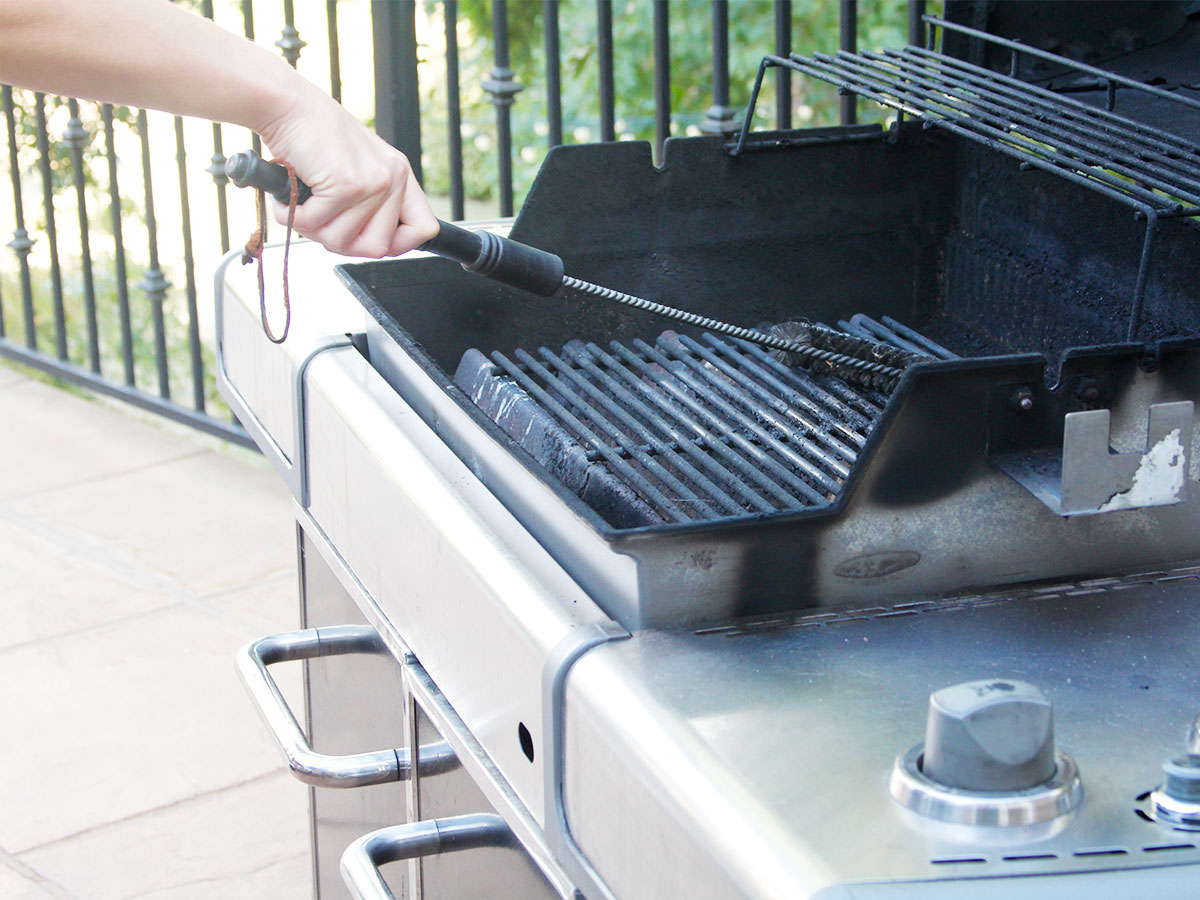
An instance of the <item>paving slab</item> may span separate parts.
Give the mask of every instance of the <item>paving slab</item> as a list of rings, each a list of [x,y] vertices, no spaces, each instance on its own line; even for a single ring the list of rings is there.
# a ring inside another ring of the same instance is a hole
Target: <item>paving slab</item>
[[[249,639],[267,634],[294,630],[299,627],[300,615],[297,572],[292,570],[255,584],[206,596],[202,602],[231,627],[241,627]]]
[[[49,491],[41,491],[3,501],[3,508],[32,527],[43,529],[82,554],[102,560],[124,572],[143,572],[169,586],[197,597],[281,575],[294,569],[294,532],[288,511],[290,498],[280,480],[232,455],[205,452]]]
[[[124,471],[132,471],[167,460],[199,452],[205,445],[184,435],[178,435],[131,417],[117,414],[108,405],[23,377],[19,383],[8,383],[0,393],[0,421],[4,421],[4,436],[0,444],[0,499],[57,486],[65,486]],[[1,369],[0,373],[12,374],[12,369]]]
[[[132,897],[262,898],[275,897],[301,897],[310,892],[311,873],[307,847],[307,789],[285,773],[276,773],[249,784],[194,799],[57,842],[19,856],[20,862],[74,895],[95,900],[121,900]]]
[[[0,365],[0,545],[0,881],[0,898],[185,897],[310,897],[305,788],[290,777],[233,671],[235,649],[258,635],[299,627],[291,498],[262,458],[204,436],[31,380],[15,370]],[[294,709],[300,709],[300,664],[287,664],[272,671]]]
[[[203,613],[181,604],[85,632],[29,644],[0,653],[0,721],[5,722],[4,749],[6,765],[0,768],[0,792],[8,807],[0,818],[0,846],[13,853],[279,771],[283,763],[237,680],[231,660],[243,637]]]
[[[0,389],[11,386],[27,383],[29,379],[25,374],[6,364],[0,362]]]
[[[30,877],[25,873],[17,871],[0,861],[0,896],[9,900],[58,900],[69,895],[60,890],[54,890],[53,886],[47,887],[44,881]]]
[[[0,649],[84,629],[174,603],[178,598],[130,578],[97,560],[84,558],[43,534],[36,534],[16,522],[6,519],[0,506],[0,598]]]

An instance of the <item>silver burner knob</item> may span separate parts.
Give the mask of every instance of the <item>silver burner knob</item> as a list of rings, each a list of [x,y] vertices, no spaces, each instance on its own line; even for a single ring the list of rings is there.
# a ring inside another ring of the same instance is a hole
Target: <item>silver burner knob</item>
[[[1042,692],[1032,684],[1008,680],[986,680],[959,684],[936,691],[930,696],[922,770],[933,781],[951,787],[974,791],[1005,792],[1025,790],[1050,781],[1056,769],[1052,706]]]
[[[889,783],[889,791],[898,804],[924,817],[948,824],[990,827],[1028,826],[1048,823],[1075,810],[1083,799],[1079,773],[1071,758],[1055,749],[1052,706],[1039,689],[1030,684],[1003,678],[959,684],[939,690],[930,695],[925,740],[896,760]]]
[[[1182,830],[1200,831],[1200,753],[1190,753],[1170,759],[1163,763],[1165,778],[1164,784],[1150,795],[1150,802],[1155,820]]]

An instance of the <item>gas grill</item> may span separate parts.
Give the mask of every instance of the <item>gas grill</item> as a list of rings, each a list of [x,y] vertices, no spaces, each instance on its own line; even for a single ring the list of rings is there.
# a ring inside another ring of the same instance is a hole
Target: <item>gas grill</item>
[[[896,123],[668,141],[659,168],[643,143],[556,147],[548,157],[517,220],[478,225],[559,254],[575,276],[803,342],[811,321],[905,361],[900,380],[876,380],[585,296],[533,297],[428,255],[348,264],[308,244],[291,253],[296,312],[290,339],[277,347],[261,335],[254,275],[227,265],[218,277],[221,374],[225,396],[296,496],[303,631],[264,639],[243,650],[238,665],[294,770],[311,785],[316,892],[359,895],[616,896],[1007,896],[1016,881],[1033,896],[1186,894],[1200,879],[1200,508],[1195,405],[1200,399],[1200,90],[1152,86],[935,19],[968,44],[958,57],[917,46],[881,53],[767,57],[759,74],[781,65],[897,109]],[[306,659],[306,727],[287,711],[266,667]],[[1029,84],[1030,76],[1079,87],[1098,77],[1101,90],[1066,94]],[[1177,40],[1200,40],[1194,14]]]

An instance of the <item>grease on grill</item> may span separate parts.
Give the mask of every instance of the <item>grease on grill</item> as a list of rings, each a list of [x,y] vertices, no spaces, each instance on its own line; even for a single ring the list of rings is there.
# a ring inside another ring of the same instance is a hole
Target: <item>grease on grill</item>
[[[795,368],[757,345],[704,333],[700,340],[666,330],[651,345],[645,342],[597,344],[573,340],[559,350],[494,352],[490,359],[476,348],[466,352],[454,380],[480,408],[557,480],[615,528],[715,520],[817,507],[834,501],[887,400],[874,389],[847,383],[832,373]],[[885,342],[892,348],[928,357],[951,358],[953,354],[890,319],[880,323],[860,315],[839,325],[847,336]]]

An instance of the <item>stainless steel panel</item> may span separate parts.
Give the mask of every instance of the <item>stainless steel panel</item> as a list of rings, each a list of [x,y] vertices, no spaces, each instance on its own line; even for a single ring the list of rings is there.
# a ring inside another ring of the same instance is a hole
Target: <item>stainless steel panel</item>
[[[307,502],[305,451],[302,410],[304,372],[313,357],[329,348],[349,344],[348,334],[361,329],[364,313],[337,282],[330,268],[339,259],[316,245],[300,241],[289,259],[290,278],[305,283],[307,296],[321,301],[296,306],[288,341],[275,345],[265,335],[260,314],[256,272],[233,263],[239,259],[239,250],[228,254],[217,269],[215,286],[217,385],[235,414],[288,487],[302,503]],[[281,276],[282,245],[274,245],[263,250],[263,266],[271,279]],[[271,291],[267,304],[269,309],[279,302]]]
[[[413,865],[420,866],[421,897],[427,900],[482,898],[517,898],[533,900],[558,896],[525,852],[518,847],[488,847],[447,855],[425,856]],[[421,820],[440,819],[467,814],[491,811],[491,805],[464,768],[430,776],[420,773],[416,782],[417,817]],[[441,736],[420,704],[414,704],[417,742],[423,744],[441,741]]]
[[[1137,797],[1159,783],[1161,759],[1183,752],[1184,736],[1200,699],[1200,570],[1191,569],[999,595],[803,616],[704,632],[647,632],[594,649],[577,663],[568,679],[566,789],[568,817],[576,842],[618,896],[661,893],[707,896],[803,897],[840,885],[880,880],[925,881],[1022,876],[1020,885],[1038,886],[1040,876],[1073,872],[1137,869],[1143,893],[1163,893],[1180,875],[1163,867],[1188,865],[1200,885],[1200,840],[1140,818]],[[1077,762],[1085,793],[1079,810],[1046,826],[987,828],[939,826],[905,811],[889,797],[887,784],[895,759],[922,741],[928,693],[947,684],[1001,676],[1038,684],[1054,704],[1059,747]]]
[[[340,756],[380,747],[408,748],[404,701],[405,691],[401,667],[391,655],[347,656],[312,660],[305,663],[306,709],[309,739],[315,751]],[[349,897],[338,870],[345,847],[368,831],[407,821],[406,782],[340,790],[310,788],[310,802],[316,894],[323,900]],[[310,627],[350,623],[365,623],[365,618],[322,558],[308,546],[301,533],[300,559],[304,626]],[[398,896],[406,896],[408,890],[405,871],[388,875]]]
[[[482,746],[412,654],[394,627],[326,539],[320,536],[320,528],[303,509],[296,508],[296,514],[304,530],[308,552],[319,552],[341,585],[350,595],[387,645],[395,658],[404,661],[405,685],[411,700],[419,701],[456,759],[470,775],[494,809],[501,813],[526,851],[531,855],[561,897],[574,896],[574,882],[560,861],[566,858],[552,849],[548,837],[510,785],[503,777]],[[569,657],[557,657],[546,666],[555,673],[545,701],[556,709],[561,709],[561,682],[569,668],[568,659],[574,659],[590,645],[562,647]],[[548,777],[557,780],[558,769],[552,756],[546,767],[552,770]],[[416,797],[410,789],[410,818],[416,806]],[[409,714],[410,744],[416,744],[411,736],[414,716]],[[603,891],[587,890],[587,896],[603,897]],[[578,867],[572,864],[566,867],[576,872]]]
[[[409,649],[434,676],[438,686],[537,821],[546,825],[546,761],[553,758],[551,722],[545,720],[545,680],[554,674],[550,667],[570,648],[590,643],[609,621],[582,590],[397,395],[354,348],[325,352],[311,364],[306,385],[312,518]],[[533,743],[535,762],[526,757],[518,735],[523,724]]]

